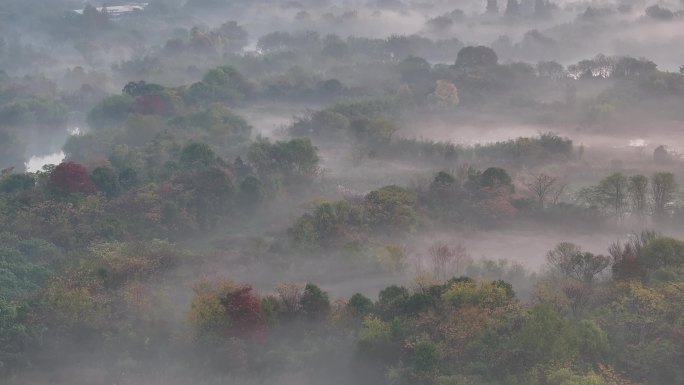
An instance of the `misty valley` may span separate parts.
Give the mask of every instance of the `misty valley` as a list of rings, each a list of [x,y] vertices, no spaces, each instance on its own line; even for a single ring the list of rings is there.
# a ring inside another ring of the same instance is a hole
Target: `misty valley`
[[[0,385],[220,385],[684,385],[684,0],[148,0],[1,0],[0,5]]]

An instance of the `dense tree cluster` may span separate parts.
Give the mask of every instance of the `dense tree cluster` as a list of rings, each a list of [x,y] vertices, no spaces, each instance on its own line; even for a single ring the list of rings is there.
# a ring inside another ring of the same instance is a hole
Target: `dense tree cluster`
[[[532,303],[520,303],[509,283],[461,277],[408,289],[401,286],[390,286],[380,292],[376,302],[358,293],[347,300],[330,303],[327,296],[315,285],[290,283],[278,285],[274,293],[261,296],[259,320],[267,319],[268,339],[263,341],[263,332],[255,338],[247,330],[236,336],[249,344],[273,344],[284,330],[310,329],[309,339],[334,338],[347,345],[340,328],[353,331],[355,348],[351,359],[354,370],[350,378],[359,383],[476,383],[481,384],[522,383],[579,384],[666,383],[676,382],[683,375],[677,363],[682,353],[681,337],[682,295],[676,284],[684,259],[683,249],[673,252],[673,258],[658,267],[646,268],[644,276],[629,278],[619,276],[609,279],[603,274],[608,268],[619,269],[617,260],[581,251],[578,246],[565,243],[549,252],[549,277],[540,281]],[[221,283],[220,289],[209,294],[198,293],[190,318],[199,334],[225,327],[240,331],[241,319],[255,310],[243,311],[237,318],[229,315],[232,302],[220,299],[252,292],[252,288],[231,283]],[[259,358],[249,354],[241,363],[245,370],[260,370]],[[653,235],[643,247],[647,250],[657,244],[681,242]],[[213,336],[227,346],[234,346],[236,334],[231,333]],[[641,327],[642,335],[633,335],[626,330],[631,327]],[[267,348],[249,348],[245,351],[258,355]],[[662,352],[658,359],[645,353],[653,349]],[[648,261],[649,251],[644,251],[636,259]],[[666,269],[670,274],[657,273],[654,269]],[[259,327],[259,321],[250,323],[251,327]],[[250,298],[243,306],[258,300]]]

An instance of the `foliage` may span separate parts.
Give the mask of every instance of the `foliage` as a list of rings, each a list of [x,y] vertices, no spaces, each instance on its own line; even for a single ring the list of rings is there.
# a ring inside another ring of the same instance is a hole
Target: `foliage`
[[[651,241],[645,246],[641,252],[640,262],[648,269],[654,270],[665,267],[674,267],[684,265],[684,242],[679,240],[667,237],[661,237]]]
[[[416,220],[415,208],[416,202],[416,197],[411,193],[397,186],[387,186],[371,192],[364,199],[364,204],[365,216],[372,227],[390,229],[410,229],[414,224]]]
[[[119,194],[121,189],[118,176],[116,173],[116,171],[109,167],[105,166],[101,166],[96,168],[95,168],[91,174],[91,178],[97,190],[102,192],[108,197],[113,197]]]
[[[57,194],[61,195],[78,193],[83,194],[93,193],[95,190],[95,186],[84,166],[80,164],[72,162],[66,162],[56,166],[50,174],[48,183],[50,188]]]
[[[328,298],[328,295],[317,286],[310,283],[306,285],[300,301],[302,310],[306,316],[313,320],[317,320],[326,317],[330,307],[330,302]]]
[[[471,280],[456,280],[446,289],[442,295],[442,300],[447,303],[456,308],[466,306],[497,307],[504,306],[512,302],[514,298],[514,293],[511,286],[502,281],[491,281],[493,282],[482,281],[479,285],[475,282]]]
[[[218,337],[243,337],[264,338],[267,331],[262,312],[261,301],[255,294],[251,286],[247,285],[241,285],[228,281],[224,281],[216,283],[200,283],[195,287],[196,296],[192,302],[189,318],[200,338],[206,334]]]
[[[497,1],[486,0],[487,16],[457,10],[425,16],[427,29],[419,34],[373,38],[275,30],[290,17],[301,27],[363,31],[368,20],[404,22],[409,15],[436,12],[441,6],[391,0],[374,1],[369,12],[325,2],[263,2],[208,0],[158,0],[124,16],[86,4],[81,12],[69,11],[73,1],[40,2],[5,0],[0,11],[0,170],[0,383],[152,383],[322,383],[461,385],[664,385],[684,383],[684,243],[649,231],[610,246],[610,257],[587,252],[578,245],[562,242],[546,256],[550,269],[535,274],[504,260],[472,259],[454,232],[476,242],[482,228],[569,229],[606,234],[652,225],[676,235],[681,225],[680,157],[666,147],[654,145],[653,160],[623,152],[609,165],[612,175],[599,176],[614,150],[582,145],[576,153],[572,140],[551,132],[469,145],[428,139],[441,125],[483,128],[502,124],[512,130],[533,127],[577,128],[587,135],[618,136],[630,128],[682,121],[683,74],[661,70],[647,58],[598,55],[567,66],[561,65],[574,55],[566,40],[583,45],[582,34],[606,30],[637,14],[626,4],[560,8],[546,0],[508,0],[505,18],[499,18]],[[456,38],[436,39],[425,36],[452,35],[456,28],[519,31],[519,42],[503,35],[489,46],[466,46]],[[280,110],[303,108],[322,108],[302,115],[288,127],[252,141],[253,128],[237,112],[247,110],[261,131]],[[192,24],[224,14],[254,16],[250,30],[277,19],[268,35],[249,37],[241,21],[220,21],[215,28]],[[637,22],[659,31],[682,14],[650,3]],[[27,159],[57,152],[64,139],[65,163],[23,173]],[[320,283],[283,283],[269,290],[270,271],[289,277],[329,277]],[[254,286],[215,278],[226,270],[232,276],[252,276]],[[540,18],[545,30],[519,30],[530,18]],[[334,299],[321,286],[334,292],[361,291],[348,299]],[[406,272],[419,269],[415,285],[407,286]],[[517,61],[529,57],[545,60],[536,64]],[[179,246],[190,247],[197,256],[190,258]],[[338,280],[353,274],[353,287]],[[125,84],[119,95],[106,94]],[[444,240],[425,245],[435,235]]]
[[[603,256],[581,251],[579,247],[570,243],[564,242],[559,244],[547,254],[547,260],[562,276],[574,279],[581,282],[591,283],[609,266],[610,262],[608,257]]]
[[[287,142],[279,142],[273,143],[264,139],[253,144],[250,148],[248,154],[248,158],[250,162],[261,176],[266,176],[280,173],[284,176],[301,177],[313,177],[318,171],[318,166],[319,158],[317,154],[317,150],[308,139],[294,139]]]
[[[100,130],[119,126],[124,123],[128,115],[132,110],[135,100],[132,96],[126,94],[124,95],[117,95],[111,96],[103,100],[96,106],[92,110],[88,115],[87,120],[89,126],[95,130]]]
[[[475,70],[481,68],[485,68],[497,65],[498,61],[498,58],[495,52],[490,48],[482,46],[469,46],[459,50],[455,66],[464,70]]]
[[[213,102],[217,102],[226,101],[230,103],[234,103],[244,98],[247,94],[251,92],[252,86],[244,76],[234,68],[229,66],[222,66],[208,71],[203,77],[201,82],[192,84],[188,89],[187,95],[190,101],[199,104],[205,104]]]
[[[5,376],[13,369],[22,366],[23,362],[24,347],[30,339],[29,332],[22,316],[23,310],[20,305],[9,301],[0,295],[0,375]]]
[[[4,193],[14,193],[21,192],[33,189],[35,187],[36,181],[35,177],[29,174],[11,174],[0,179],[0,190]]]
[[[350,298],[347,306],[349,307],[356,316],[364,316],[372,311],[373,307],[373,303],[370,299],[359,293],[357,293]]]

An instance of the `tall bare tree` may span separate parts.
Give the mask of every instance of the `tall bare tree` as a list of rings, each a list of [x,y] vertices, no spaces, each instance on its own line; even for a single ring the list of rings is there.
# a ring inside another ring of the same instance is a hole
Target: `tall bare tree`
[[[525,184],[527,188],[533,195],[542,209],[545,207],[545,203],[548,197],[554,192],[558,179],[557,177],[553,177],[543,173],[533,175],[531,180],[527,181]]]
[[[551,268],[557,280],[557,284],[561,290],[571,301],[570,306],[574,314],[581,314],[591,300],[594,290],[594,283],[610,265],[610,258],[602,255],[595,255],[591,253],[582,251],[580,247],[572,243],[566,242],[561,242],[553,249],[547,253],[547,261]]]
[[[460,244],[451,245],[445,242],[440,241],[435,243],[429,248],[428,252],[432,266],[434,275],[439,278],[445,280],[451,278],[458,273],[462,273],[468,263],[472,261],[470,256],[464,246]]]
[[[305,284],[297,282],[286,282],[278,284],[275,288],[277,294],[285,311],[290,315],[294,315],[300,310],[302,297],[304,293]]]

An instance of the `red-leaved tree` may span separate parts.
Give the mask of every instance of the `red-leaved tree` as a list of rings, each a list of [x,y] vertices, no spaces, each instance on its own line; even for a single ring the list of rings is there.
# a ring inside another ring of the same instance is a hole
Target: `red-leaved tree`
[[[508,192],[502,189],[485,188],[480,190],[480,194],[484,198],[480,200],[477,205],[480,213],[485,219],[494,220],[504,219],[513,217],[517,212],[516,208],[511,204]]]
[[[225,308],[232,322],[233,333],[238,336],[251,335],[259,339],[265,337],[266,329],[261,307],[261,303],[260,299],[253,291],[252,287],[248,285],[243,286],[226,294],[219,300]]]
[[[60,193],[80,193],[87,194],[95,192],[95,186],[90,177],[85,167],[80,164],[72,162],[64,162],[55,167],[55,168],[50,175],[48,183],[49,187],[54,191]]]
[[[137,97],[134,104],[133,109],[135,113],[147,115],[161,115],[165,112],[166,108],[166,103],[163,97],[159,95],[143,95]]]

